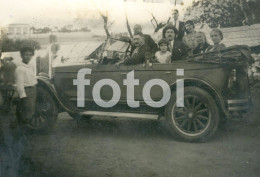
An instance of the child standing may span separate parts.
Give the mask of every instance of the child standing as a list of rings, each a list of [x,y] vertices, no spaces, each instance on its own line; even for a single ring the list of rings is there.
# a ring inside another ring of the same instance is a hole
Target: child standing
[[[161,63],[171,63],[171,52],[169,52],[169,43],[167,39],[163,38],[158,42],[158,45],[160,50],[155,53],[155,57],[158,62]]]
[[[20,104],[17,109],[20,111],[21,118],[20,122],[24,125],[26,125],[30,119],[31,119],[34,114],[35,110],[36,98],[36,88],[37,80],[34,73],[33,68],[29,65],[28,64],[34,54],[34,50],[33,49],[28,47],[23,47],[20,51],[22,59],[22,64],[18,65],[15,72],[17,89],[20,99]]]

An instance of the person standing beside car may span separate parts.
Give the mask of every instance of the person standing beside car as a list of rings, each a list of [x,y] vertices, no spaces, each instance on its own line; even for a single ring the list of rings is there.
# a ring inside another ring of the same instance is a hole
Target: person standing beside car
[[[20,101],[19,99],[19,104],[17,109],[18,113],[20,116],[20,120],[19,120],[22,126],[26,126],[26,124],[30,122],[27,122],[32,118],[35,112],[36,98],[36,88],[37,80],[32,66],[28,65],[31,59],[34,54],[34,49],[33,49],[29,47],[25,47],[20,50],[20,52],[22,59],[22,63],[18,64],[17,63],[17,67],[15,71],[15,75],[16,81],[17,91],[19,95]]]

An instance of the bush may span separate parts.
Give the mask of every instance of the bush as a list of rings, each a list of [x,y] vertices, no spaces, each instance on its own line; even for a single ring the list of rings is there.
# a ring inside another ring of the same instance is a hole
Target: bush
[[[245,18],[241,9],[239,5],[233,1],[231,0],[226,0],[222,1],[216,0],[199,0],[201,1],[194,2],[191,7],[188,8],[186,14],[184,16],[189,17],[193,20],[198,23],[204,23],[208,24],[210,28],[222,27],[220,28],[229,27],[242,26],[244,18]]]
[[[1,51],[4,52],[11,52],[18,51],[23,47],[29,47],[33,48],[37,50],[41,48],[40,44],[38,42],[31,39],[16,39],[16,40],[8,38],[9,37],[3,37],[0,42]]]

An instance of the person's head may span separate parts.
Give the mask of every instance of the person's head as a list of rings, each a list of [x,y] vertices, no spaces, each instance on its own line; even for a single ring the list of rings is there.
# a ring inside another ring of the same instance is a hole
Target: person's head
[[[20,51],[20,52],[22,59],[23,63],[28,64],[29,63],[31,59],[34,54],[34,49],[30,47],[23,47]]]
[[[52,43],[57,42],[57,36],[52,34],[49,36],[49,42]]]
[[[167,39],[163,38],[159,40],[158,45],[161,52],[166,52],[168,49],[169,43]]]
[[[176,9],[175,8],[172,12],[172,15],[174,20],[178,20],[179,15],[179,11]]]
[[[200,32],[197,32],[196,36],[196,40],[199,45],[203,45],[204,43],[208,43],[207,42],[206,36],[204,32],[198,31]]]
[[[194,31],[195,27],[195,26],[192,20],[189,20],[185,22],[185,29],[187,33],[192,33]]]
[[[136,32],[138,33],[135,33],[133,37],[133,41],[135,46],[138,47],[144,44],[144,37],[142,33],[140,32]]]
[[[142,28],[141,25],[137,24],[135,25],[134,26],[134,33],[137,33],[142,32]]]
[[[171,25],[166,26],[163,30],[163,38],[165,38],[169,41],[170,41],[174,40],[176,36],[178,33],[178,31],[175,26]]]
[[[222,41],[223,37],[223,34],[221,30],[217,29],[213,29],[210,34],[210,36],[214,44],[214,45],[218,44]]]

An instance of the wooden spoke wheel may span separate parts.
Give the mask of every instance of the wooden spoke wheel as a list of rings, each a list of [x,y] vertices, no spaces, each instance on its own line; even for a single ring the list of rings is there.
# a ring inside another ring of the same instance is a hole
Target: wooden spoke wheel
[[[217,105],[215,101],[211,95],[207,92],[199,88],[195,87],[188,87],[184,89],[184,107],[177,107],[176,100],[176,93],[173,93],[169,102],[165,110],[165,112],[170,131],[171,133],[176,134],[176,133],[183,138],[187,140],[199,140],[206,139],[213,135],[218,127],[219,117],[219,113]]]

